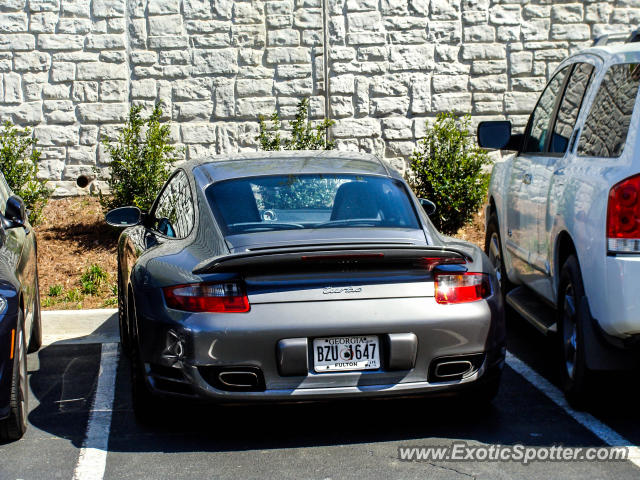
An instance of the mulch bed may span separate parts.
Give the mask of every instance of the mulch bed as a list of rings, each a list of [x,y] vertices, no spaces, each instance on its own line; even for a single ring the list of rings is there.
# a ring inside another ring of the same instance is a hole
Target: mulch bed
[[[481,210],[474,216],[471,223],[465,226],[458,231],[455,236],[457,238],[468,241],[477,245],[484,250],[485,234],[485,224],[484,205]]]
[[[45,221],[36,228],[38,241],[38,261],[41,301],[43,309],[115,308],[117,303],[115,291],[117,262],[116,253],[119,230],[109,227],[104,221],[104,212],[96,197],[86,197],[52,199],[44,211]],[[473,222],[459,230],[456,237],[475,243],[482,248],[484,244],[484,215],[482,211],[473,217]],[[83,292],[83,286],[80,279],[83,273],[94,263],[107,273],[107,280],[100,285],[97,292],[93,294]],[[62,290],[55,296],[56,290]]]
[[[51,200],[44,211],[45,221],[36,227],[38,243],[38,262],[41,302],[43,309],[115,308],[117,299],[113,287],[116,283],[116,251],[119,232],[105,223],[103,210],[96,197],[80,197]],[[94,263],[107,273],[107,280],[101,284],[95,294],[84,293],[80,279],[82,274]],[[62,286],[62,292],[58,295],[49,295],[50,289],[56,286]]]

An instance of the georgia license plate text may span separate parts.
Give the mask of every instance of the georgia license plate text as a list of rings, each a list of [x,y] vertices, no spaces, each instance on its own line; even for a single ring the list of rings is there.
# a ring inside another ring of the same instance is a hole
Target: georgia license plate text
[[[380,367],[379,352],[379,344],[377,336],[351,336],[349,337],[340,337],[320,338],[314,339],[313,343],[314,357],[314,368],[316,372],[355,370],[366,370],[377,369]]]

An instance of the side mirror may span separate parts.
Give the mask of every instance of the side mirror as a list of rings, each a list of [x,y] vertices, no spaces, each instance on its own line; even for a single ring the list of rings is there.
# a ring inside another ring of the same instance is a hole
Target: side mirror
[[[431,201],[426,199],[420,198],[419,200],[422,207],[426,213],[427,215],[431,215],[436,212],[436,205],[432,202]]]
[[[4,220],[5,228],[10,228],[25,227],[27,219],[26,207],[22,198],[16,195],[12,195],[7,201],[4,216]]]
[[[142,220],[142,212],[138,207],[130,206],[113,209],[108,212],[105,217],[106,223],[112,226],[123,228],[134,226],[140,224]]]
[[[487,121],[479,123],[477,131],[478,145],[483,148],[503,149],[508,145],[511,138],[511,131],[512,127],[510,121]]]

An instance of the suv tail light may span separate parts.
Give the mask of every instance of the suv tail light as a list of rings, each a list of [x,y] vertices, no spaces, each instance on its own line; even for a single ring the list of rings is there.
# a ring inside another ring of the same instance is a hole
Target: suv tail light
[[[472,273],[440,274],[436,273],[435,278],[435,298],[437,303],[442,304],[453,304],[471,302],[486,298],[491,295],[491,288],[490,279],[487,274],[479,273]]]
[[[239,284],[235,283],[202,283],[198,284],[192,284],[172,286],[163,288],[165,299],[168,307],[174,309],[192,312],[242,313],[250,311],[250,306],[247,295]]]
[[[608,199],[607,218],[607,247],[609,252],[624,253],[640,253],[640,174],[622,181],[611,188]]]

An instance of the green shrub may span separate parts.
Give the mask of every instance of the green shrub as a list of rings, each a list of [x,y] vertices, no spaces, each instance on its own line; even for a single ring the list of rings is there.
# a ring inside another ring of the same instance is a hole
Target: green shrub
[[[436,204],[437,210],[430,218],[436,227],[445,234],[453,234],[471,219],[485,200],[488,185],[486,176],[483,172],[483,166],[490,162],[486,153],[476,146],[469,131],[470,116],[458,117],[452,113],[440,113],[432,126],[428,123],[425,137],[419,141],[418,146],[410,157],[411,175],[409,181],[415,193],[420,197],[429,199]]]
[[[48,308],[53,306],[57,303],[57,299],[49,297],[45,297],[42,301],[41,299],[41,306],[44,308]]]
[[[102,306],[104,307],[108,307],[112,306],[117,305],[118,301],[117,298],[112,298],[114,297],[110,298],[109,298],[104,301]]]
[[[148,119],[143,119],[141,115],[142,105],[131,106],[128,120],[118,138],[116,143],[111,143],[104,137],[103,142],[111,159],[109,166],[112,172],[107,180],[111,195],[107,196],[100,195],[100,201],[105,210],[130,205],[138,206],[143,212],[149,210],[157,194],[169,175],[173,164],[176,160],[177,148],[170,144],[170,135],[169,124],[161,124],[162,110],[160,103],[155,105],[154,109]]]
[[[85,270],[80,279],[82,293],[90,295],[96,294],[103,283],[107,281],[108,275],[106,271],[96,264],[93,264]]]
[[[29,211],[29,221],[36,226],[42,219],[42,212],[48,201],[53,191],[46,186],[47,181],[37,178],[38,164],[41,153],[36,147],[37,139],[31,137],[31,132],[27,127],[23,130],[17,128],[7,121],[0,132],[0,169],[11,189],[24,200],[26,207]]]
[[[300,100],[295,118],[290,124],[291,130],[290,136],[283,136],[281,120],[277,111],[270,116],[271,128],[268,127],[264,117],[259,116],[260,132],[256,139],[259,140],[261,150],[332,150],[335,146],[334,142],[326,140],[326,131],[334,122],[326,118],[314,127],[308,119],[308,99]],[[332,198],[326,184],[330,180],[324,179],[302,182],[292,178],[294,184],[284,192],[277,191],[275,197],[271,197],[267,190],[262,191],[262,203],[264,208],[299,208],[309,205],[310,198],[312,207],[321,207],[331,202]]]
[[[308,118],[308,112],[309,100],[306,98],[299,103],[295,118],[291,123],[291,135],[286,137],[282,135],[282,123],[279,115],[276,110],[271,116],[270,120],[272,124],[271,128],[268,127],[264,116],[259,116],[260,130],[259,134],[255,139],[259,141],[261,150],[329,150],[334,148],[335,143],[326,139],[326,131],[334,122],[329,119],[325,119],[314,127]]]
[[[51,297],[57,297],[63,294],[63,288],[61,284],[56,284],[49,287],[48,296]]]
[[[98,286],[92,282],[81,282],[82,286],[81,287],[81,291],[83,294],[90,295],[94,295],[98,293]]]
[[[82,296],[80,292],[77,288],[75,288],[68,291],[67,292],[64,299],[66,302],[77,303],[75,302],[80,302],[82,300]]]

